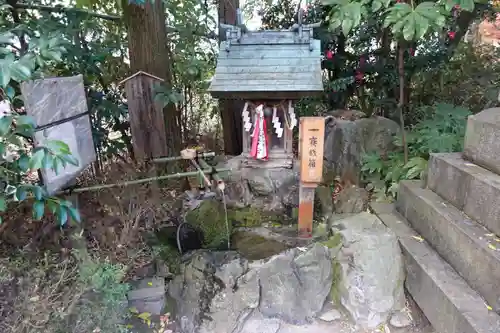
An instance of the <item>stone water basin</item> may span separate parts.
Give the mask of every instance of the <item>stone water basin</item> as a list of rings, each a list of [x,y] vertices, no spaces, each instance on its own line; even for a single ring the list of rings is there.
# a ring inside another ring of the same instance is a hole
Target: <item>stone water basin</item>
[[[266,227],[244,228],[238,228],[234,230],[231,239],[231,249],[237,251],[245,258],[251,261],[264,259],[280,253],[286,250],[300,246],[306,246],[312,243],[312,240],[308,239],[304,239],[297,237],[297,226],[283,226],[281,227],[268,228]]]

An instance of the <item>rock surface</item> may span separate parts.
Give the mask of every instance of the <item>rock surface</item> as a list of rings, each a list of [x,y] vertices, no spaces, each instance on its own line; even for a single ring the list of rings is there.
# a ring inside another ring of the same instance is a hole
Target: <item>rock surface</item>
[[[281,332],[285,324],[297,325],[310,323],[321,310],[330,290],[332,282],[332,261],[328,250],[324,245],[315,244],[305,248],[293,248],[264,260],[249,262],[235,252],[218,252],[198,251],[191,254],[181,268],[181,273],[171,283],[169,289],[170,296],[176,301],[177,307],[176,317],[182,333],[220,333]]]
[[[407,327],[411,325],[412,321],[409,315],[404,311],[398,311],[394,313],[393,313],[391,317],[389,322],[393,327],[400,328]]]
[[[166,299],[165,278],[146,278],[137,282],[137,285],[130,291],[128,295],[129,307],[134,308],[140,313],[146,312],[155,315],[163,315],[163,310],[166,304]]]
[[[364,188],[360,188],[354,185],[345,188],[341,190],[336,199],[335,206],[335,212],[339,214],[345,214],[360,213],[366,211],[368,205],[369,197],[369,193]]]
[[[247,167],[243,168],[241,162],[245,158],[241,156],[236,156],[225,161],[219,164],[217,168],[231,168],[232,172],[225,176],[226,182],[226,193],[227,201],[230,206],[241,207],[250,206],[266,211],[284,211],[288,208],[298,206],[298,183],[299,179],[298,170],[291,168],[253,168]]]
[[[324,309],[322,313],[318,316],[319,319],[326,322],[331,322],[339,319],[343,316],[342,315],[339,310],[338,310],[334,308],[327,308],[329,309]]]
[[[325,133],[325,144],[324,148],[325,168],[332,171],[335,176],[339,176],[343,182],[359,185],[360,181],[360,172],[362,156],[366,153],[373,152],[380,154],[385,154],[394,149],[393,140],[393,135],[399,132],[399,125],[395,122],[389,119],[382,117],[373,117],[367,118],[357,119],[353,121],[334,118],[326,124]]]
[[[343,244],[337,256],[337,261],[340,265],[337,279],[339,282],[334,287],[342,305],[357,324],[366,329],[374,329],[386,322],[394,311],[402,310],[405,306],[405,299],[403,285],[405,277],[404,273],[403,260],[396,235],[381,222],[375,215],[365,212],[343,219],[334,221],[333,232],[342,236]]]

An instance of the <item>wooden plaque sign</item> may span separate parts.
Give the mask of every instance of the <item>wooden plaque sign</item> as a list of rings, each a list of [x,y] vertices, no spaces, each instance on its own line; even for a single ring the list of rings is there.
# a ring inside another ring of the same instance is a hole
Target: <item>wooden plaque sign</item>
[[[325,121],[323,117],[300,117],[300,141],[299,146],[301,164],[300,171],[301,182],[318,184],[322,181],[323,167],[324,134],[325,130]]]
[[[299,144],[300,172],[301,178],[299,190],[299,214],[298,229],[299,237],[308,238],[312,237],[314,202],[315,189],[322,180],[323,168],[323,155],[324,143],[325,121],[323,117],[303,117],[300,119],[299,136]]]

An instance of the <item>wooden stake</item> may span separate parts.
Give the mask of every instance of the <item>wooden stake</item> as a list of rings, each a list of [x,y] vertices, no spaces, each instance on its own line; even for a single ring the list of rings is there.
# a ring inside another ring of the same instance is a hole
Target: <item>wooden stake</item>
[[[316,186],[312,187],[305,186],[302,182],[299,187],[299,198],[298,229],[299,237],[304,238],[308,238],[312,237],[313,220],[314,204],[314,200],[315,190]]]
[[[298,223],[299,237],[309,238],[312,237],[313,221],[314,203],[315,189],[322,180],[323,170],[323,156],[324,142],[325,120],[323,117],[302,117],[300,120],[299,133],[299,155],[301,163],[300,168],[299,206],[299,219]]]

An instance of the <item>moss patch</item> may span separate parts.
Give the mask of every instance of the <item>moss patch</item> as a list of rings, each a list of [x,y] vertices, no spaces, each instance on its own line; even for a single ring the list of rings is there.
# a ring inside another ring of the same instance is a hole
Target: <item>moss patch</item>
[[[254,227],[259,226],[263,223],[263,218],[262,214],[258,209],[251,207],[244,207],[246,208],[236,209],[236,208],[228,210],[228,216],[229,220],[234,222],[243,227]]]
[[[227,235],[225,215],[223,203],[217,200],[205,200],[195,209],[187,213],[186,218],[186,222],[200,229],[204,235],[204,248],[213,249],[225,249],[227,242]],[[254,207],[246,207],[244,208],[228,208],[227,214],[230,234],[231,234],[233,227],[256,227],[260,226],[264,223],[269,223],[273,226],[277,227],[287,223],[287,217],[282,214],[262,211]]]
[[[324,245],[331,249],[337,248],[337,247],[341,245],[342,241],[342,236],[340,233],[336,233],[332,236],[326,241],[322,243]]]
[[[334,258],[332,261],[332,283],[330,291],[330,295],[332,302],[336,305],[340,305],[340,284],[342,280],[342,268],[340,263]],[[338,233],[333,234],[328,240],[322,243],[324,245],[331,249],[340,249],[342,242],[342,234]]]
[[[256,227],[260,226],[264,223],[269,223],[274,226],[280,226],[286,223],[286,218],[283,214],[279,215],[275,213],[269,212],[265,212],[253,207],[247,207],[243,208],[232,208],[228,209],[228,218],[235,226],[242,227]]]
[[[227,245],[227,229],[224,210],[223,203],[217,200],[205,200],[200,205],[200,206],[186,214],[186,222],[198,228],[203,232],[204,238],[204,247],[210,249],[220,249]],[[229,221],[229,234],[231,234],[232,227],[230,218]]]
[[[341,281],[342,279],[342,268],[340,264],[336,259],[332,260],[332,274],[333,272],[332,284],[330,292],[330,296],[332,301],[335,305],[340,306],[341,304],[340,289],[339,291]]]

